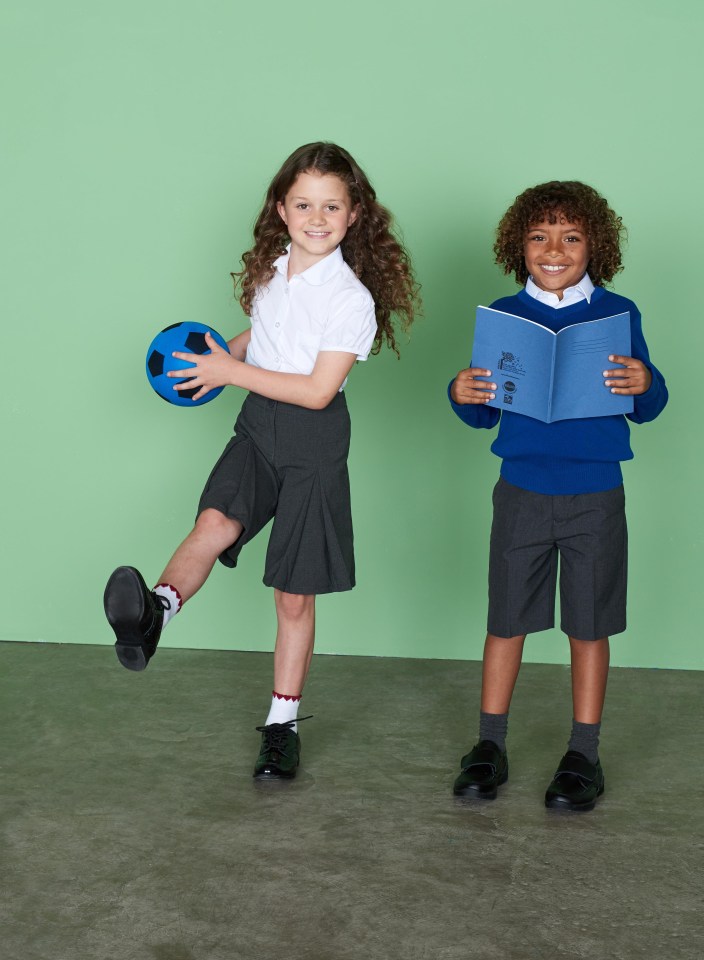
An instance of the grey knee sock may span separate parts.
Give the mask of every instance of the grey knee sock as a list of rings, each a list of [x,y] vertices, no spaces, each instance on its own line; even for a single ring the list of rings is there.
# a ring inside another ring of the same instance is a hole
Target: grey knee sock
[[[500,714],[493,714],[480,711],[480,721],[479,740],[489,740],[495,743],[501,751],[505,751],[506,747],[505,744],[507,732],[508,720],[508,713]]]
[[[577,751],[584,755],[590,763],[595,764],[598,759],[598,752],[599,738],[601,723],[593,724],[587,724],[579,722],[573,719],[572,724],[572,730],[567,749]]]

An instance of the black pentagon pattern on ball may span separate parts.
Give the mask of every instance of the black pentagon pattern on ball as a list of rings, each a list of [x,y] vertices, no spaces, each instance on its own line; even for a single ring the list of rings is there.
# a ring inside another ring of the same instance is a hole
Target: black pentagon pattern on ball
[[[189,361],[180,360],[172,355],[176,352],[189,353],[199,356],[210,352],[210,348],[206,342],[205,335],[209,332],[223,350],[228,351],[227,342],[212,328],[203,324],[191,321],[172,323],[160,331],[149,346],[146,357],[146,372],[152,387],[159,397],[170,404],[186,408],[203,405],[221,393],[224,387],[215,388],[195,400],[200,388],[189,385],[194,376],[174,378],[169,376],[177,371],[194,365]],[[186,389],[182,391],[173,390],[176,383],[185,385]]]
[[[199,387],[183,390],[178,391],[180,396],[192,399],[194,395],[199,391]],[[177,381],[179,384],[187,382],[194,379],[193,377]]]
[[[157,350],[153,350],[148,361],[148,367],[152,377],[156,377],[162,375],[163,371],[165,358],[163,354]]]
[[[199,354],[204,354],[210,349],[206,342],[204,333],[193,331],[188,336],[185,341],[185,346],[188,352]]]

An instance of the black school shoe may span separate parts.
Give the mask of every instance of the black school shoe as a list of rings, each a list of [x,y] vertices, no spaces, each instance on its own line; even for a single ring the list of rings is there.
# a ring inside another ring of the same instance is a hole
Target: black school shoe
[[[106,616],[117,638],[115,645],[117,657],[125,668],[135,671],[144,670],[156,650],[162,628],[164,612],[168,600],[149,591],[140,573],[134,567],[122,566],[116,569],[109,578],[104,595],[104,607]]]
[[[599,760],[593,765],[582,753],[575,751],[568,751],[563,757],[545,795],[545,804],[548,808],[587,812],[593,809],[597,799],[604,791],[604,776]]]
[[[254,767],[253,778],[260,780],[270,780],[291,779],[295,777],[300,760],[301,745],[299,735],[291,728],[297,723],[310,717],[303,717],[283,723],[275,723],[255,728],[262,736],[260,752]]]
[[[497,795],[497,788],[508,780],[508,764],[507,753],[501,750],[492,740],[482,740],[475,745],[470,752],[463,757],[461,761],[462,771],[455,781],[453,787],[453,792],[456,796],[471,797],[483,799],[494,799]]]

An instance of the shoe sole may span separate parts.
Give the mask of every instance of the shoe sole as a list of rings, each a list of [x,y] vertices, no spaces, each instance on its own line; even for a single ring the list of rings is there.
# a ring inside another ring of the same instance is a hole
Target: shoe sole
[[[545,801],[545,806],[550,809],[555,809],[576,812],[588,812],[594,809],[597,799],[604,794],[604,785],[603,783],[595,798],[589,802],[580,804],[570,800],[565,797],[557,796]]]
[[[110,577],[104,591],[104,608],[106,617],[117,638],[115,648],[118,659],[125,668],[134,671],[143,671],[149,662],[139,625],[145,613],[144,602],[144,592],[148,592],[142,577],[136,569],[129,567],[118,567]]]
[[[453,789],[454,795],[461,797],[488,800],[497,798],[498,787],[504,784],[508,781],[508,769],[494,786],[488,789],[478,784],[470,784],[459,789]]]
[[[295,769],[292,773],[272,772],[253,773],[253,779],[259,781],[271,781],[290,780],[294,779],[296,775]]]

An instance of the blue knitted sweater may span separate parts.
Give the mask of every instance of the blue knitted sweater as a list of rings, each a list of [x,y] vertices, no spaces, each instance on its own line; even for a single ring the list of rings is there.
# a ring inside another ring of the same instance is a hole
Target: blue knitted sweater
[[[547,423],[522,415],[482,405],[449,403],[459,418],[472,427],[490,429],[500,422],[499,434],[490,449],[502,459],[501,474],[506,481],[524,489],[543,494],[577,494],[612,489],[622,482],[620,461],[632,459],[627,419],[640,424],[655,419],[667,403],[668,395],[663,376],[651,362],[641,326],[641,316],[633,301],[596,286],[590,302],[585,301],[560,309],[555,309],[538,301],[523,290],[516,295],[499,299],[491,305],[495,309],[532,320],[557,332],[567,325],[629,312],[631,325],[631,355],[645,363],[652,373],[652,383],[647,393],[634,397],[634,410],[632,414],[565,420]]]

